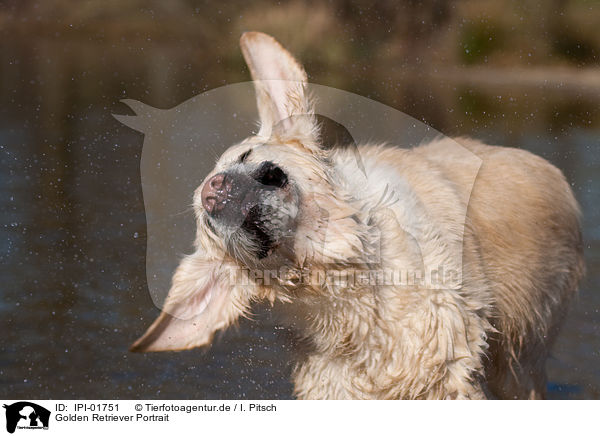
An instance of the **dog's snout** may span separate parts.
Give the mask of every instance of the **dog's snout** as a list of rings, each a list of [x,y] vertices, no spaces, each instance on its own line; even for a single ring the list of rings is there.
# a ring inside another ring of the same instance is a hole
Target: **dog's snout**
[[[287,175],[278,166],[271,162],[265,162],[247,174],[236,169],[227,170],[208,178],[200,190],[201,203],[215,232],[242,237],[253,242],[252,252],[260,258],[265,257],[274,245],[276,240],[293,218],[287,205],[291,201]]]
[[[202,205],[208,213],[218,212],[224,208],[226,204],[233,187],[233,180],[224,173],[215,175],[206,181],[201,193],[201,197]]]

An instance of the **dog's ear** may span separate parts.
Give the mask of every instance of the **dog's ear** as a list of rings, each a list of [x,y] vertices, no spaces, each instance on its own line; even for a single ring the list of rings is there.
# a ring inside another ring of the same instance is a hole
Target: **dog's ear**
[[[241,48],[255,85],[258,108],[261,126],[258,136],[269,137],[273,133],[283,134],[293,137],[307,137],[316,136],[317,129],[312,106],[306,92],[307,76],[302,66],[271,36],[258,32],[246,32],[241,36],[240,43]]]
[[[163,311],[142,337],[131,346],[130,350],[137,352],[177,350],[184,350],[209,344],[216,331],[229,325],[243,313],[248,304],[244,296],[243,288],[239,287],[233,268],[219,261],[207,260],[200,251],[184,258],[174,274],[172,286],[165,301]]]

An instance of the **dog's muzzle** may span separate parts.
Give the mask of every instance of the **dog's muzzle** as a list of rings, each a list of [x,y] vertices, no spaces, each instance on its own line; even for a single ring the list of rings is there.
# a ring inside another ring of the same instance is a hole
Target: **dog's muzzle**
[[[249,176],[243,173],[231,172],[225,172],[217,174],[207,180],[201,192],[201,201],[204,208],[211,217],[223,221],[227,224],[235,224],[241,222],[248,214],[252,207],[258,205],[264,193],[285,187],[287,183],[287,177],[283,171],[271,162],[265,162]]]
[[[251,194],[256,189],[251,189],[253,180],[246,176],[236,173],[220,173],[207,180],[201,192],[201,199],[203,207],[211,218],[218,221],[222,224],[229,226],[233,226],[240,225],[250,208],[257,203],[257,199]]]
[[[288,178],[281,168],[271,162],[266,161],[249,174],[238,172],[223,172],[215,175],[206,181],[201,192],[201,201],[204,208],[211,218],[220,221],[223,225],[233,226],[241,224],[253,208],[263,203],[270,193],[283,189],[287,186]]]
[[[212,223],[217,230],[231,242],[230,238],[242,231],[256,248],[256,254],[260,258],[265,257],[281,238],[290,225],[295,215],[295,211],[290,202],[293,195],[290,195],[287,176],[284,171],[272,162],[266,161],[247,174],[234,170],[216,174],[206,181],[201,191],[201,202]],[[242,243],[246,239],[234,238],[238,243]]]

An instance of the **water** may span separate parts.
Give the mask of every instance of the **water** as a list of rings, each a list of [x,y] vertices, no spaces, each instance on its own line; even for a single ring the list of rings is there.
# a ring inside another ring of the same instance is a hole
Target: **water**
[[[200,57],[193,47],[183,44],[172,45],[78,42],[55,37],[0,44],[0,273],[0,316],[4,338],[0,347],[0,397],[69,399],[82,398],[211,398],[291,398],[292,387],[289,381],[293,353],[289,333],[277,325],[267,308],[256,307],[255,321],[242,320],[239,326],[222,334],[210,349],[141,355],[127,352],[128,347],[158,314],[147,292],[145,273],[146,228],[139,169],[142,136],[118,123],[110,114],[128,112],[117,100],[128,97],[165,109],[221,84],[248,80],[239,53],[228,56],[239,60],[222,62]],[[373,98],[421,119],[447,135],[471,135],[493,143],[524,147],[548,159],[565,172],[582,206],[588,273],[548,363],[550,398],[600,398],[600,206],[600,91],[576,86],[529,86],[524,88],[430,77],[370,70],[369,77],[321,74],[313,80]]]

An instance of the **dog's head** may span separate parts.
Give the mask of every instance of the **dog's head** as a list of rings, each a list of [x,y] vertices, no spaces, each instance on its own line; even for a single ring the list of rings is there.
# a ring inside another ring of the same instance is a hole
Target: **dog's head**
[[[310,100],[305,91],[307,79],[305,71],[281,45],[268,35],[250,31],[241,37],[241,47],[255,84],[260,124],[259,132],[227,150],[194,194],[194,206],[197,224],[196,252],[183,259],[176,272],[162,314],[148,330],[131,348],[136,351],[151,351],[185,349],[208,344],[216,330],[225,327],[246,311],[250,303],[255,299],[290,300],[294,293],[302,292],[293,276],[301,271],[333,263],[353,262],[365,247],[359,239],[360,211],[353,207],[351,197],[344,191],[330,162],[329,152],[321,146],[318,125]],[[284,277],[278,274],[268,283],[243,276],[248,271],[279,271],[283,268],[288,272]]]

